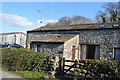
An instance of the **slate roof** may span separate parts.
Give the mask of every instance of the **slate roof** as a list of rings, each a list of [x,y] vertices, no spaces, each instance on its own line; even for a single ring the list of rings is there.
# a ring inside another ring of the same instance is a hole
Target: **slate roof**
[[[46,31],[55,30],[71,30],[75,29],[73,30],[82,29],[99,29],[103,28],[101,29],[112,28],[120,28],[120,23],[116,22],[112,22],[110,23],[97,23],[83,24],[78,24],[70,25],[66,25],[62,26],[64,25],[58,26],[43,26],[39,28],[29,31],[27,32],[38,31],[45,31],[48,30]],[[113,24],[119,24],[119,26],[115,27],[117,26],[113,26]],[[104,27],[100,27],[100,25],[104,25]]]
[[[31,42],[67,42],[65,41],[69,40],[75,36],[77,35],[47,35],[46,38],[45,38],[38,40],[34,40]]]

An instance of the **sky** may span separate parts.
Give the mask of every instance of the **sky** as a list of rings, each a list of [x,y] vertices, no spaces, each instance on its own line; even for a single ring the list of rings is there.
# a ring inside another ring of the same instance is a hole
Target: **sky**
[[[101,6],[106,3],[104,2],[2,2],[2,10],[0,10],[0,25],[2,26],[2,30],[1,33],[16,32],[25,32],[39,27],[42,26],[47,25],[45,24],[50,23],[57,22],[61,17],[68,16],[70,17],[75,16],[83,16],[90,19],[95,20],[95,17],[98,11],[102,10]],[[39,22],[42,21],[42,23]]]

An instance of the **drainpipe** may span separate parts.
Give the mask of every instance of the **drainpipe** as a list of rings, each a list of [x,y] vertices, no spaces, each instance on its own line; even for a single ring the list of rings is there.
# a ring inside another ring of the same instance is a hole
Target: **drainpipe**
[[[14,44],[16,44],[16,35],[14,35]]]
[[[79,39],[78,46],[78,60],[81,59],[80,48],[80,35],[78,35],[78,41]]]
[[[34,49],[37,53],[37,44],[34,44]]]
[[[2,36],[2,44],[4,41],[4,36]]]
[[[20,41],[19,45],[22,45],[23,46],[21,42],[22,38],[22,34],[20,34]]]

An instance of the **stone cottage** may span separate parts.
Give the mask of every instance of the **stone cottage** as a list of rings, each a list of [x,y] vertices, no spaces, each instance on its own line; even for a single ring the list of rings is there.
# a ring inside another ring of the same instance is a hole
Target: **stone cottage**
[[[3,43],[12,44],[16,44],[20,45],[24,47],[26,47],[26,34],[22,32],[12,32],[10,33],[1,33],[0,36],[0,43],[5,44]]]
[[[93,59],[110,60],[120,60],[120,24],[117,22],[113,22],[115,23],[101,23],[83,24],[78,24],[66,26],[48,26],[42,27],[29,31],[27,31],[27,42],[26,44],[27,48],[30,48],[36,51],[43,52],[47,53],[52,54],[60,55],[61,57],[65,57],[65,59],[73,60],[80,59]]]

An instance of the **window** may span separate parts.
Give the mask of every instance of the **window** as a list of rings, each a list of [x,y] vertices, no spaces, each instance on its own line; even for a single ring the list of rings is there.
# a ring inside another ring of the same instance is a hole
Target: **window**
[[[87,51],[86,58],[89,59],[99,59],[100,57],[100,47],[95,45],[88,45],[87,47]]]
[[[86,51],[87,45],[81,45],[81,57],[80,55],[81,59],[86,59]]]
[[[37,52],[40,52],[40,49],[41,45],[37,45]]]
[[[111,26],[115,27],[119,27],[120,25],[118,24],[114,24]]]
[[[95,59],[99,60],[100,58],[100,46],[98,45],[81,45],[81,53],[82,59]]]
[[[100,58],[100,46],[95,46],[95,59],[99,60]]]
[[[100,28],[105,27],[105,25],[99,25]]]
[[[114,48],[114,59],[116,60],[120,60],[120,48]]]

